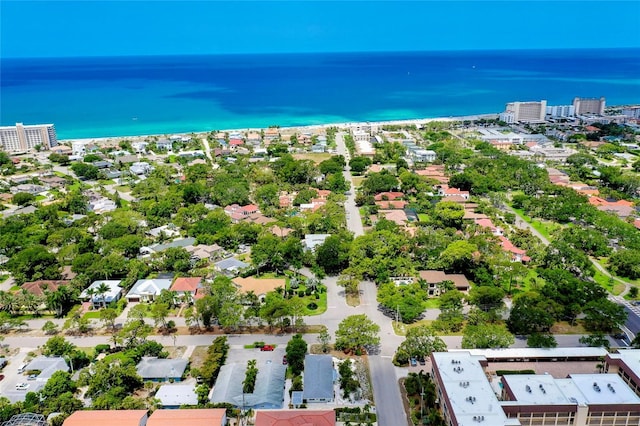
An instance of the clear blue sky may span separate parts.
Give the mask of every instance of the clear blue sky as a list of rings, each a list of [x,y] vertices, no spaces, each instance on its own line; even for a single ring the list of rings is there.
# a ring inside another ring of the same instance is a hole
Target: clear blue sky
[[[60,1],[0,0],[0,57],[39,57],[241,53],[370,51],[465,50],[488,49],[635,47],[640,47],[640,1],[545,1],[541,0],[475,1],[282,1],[126,1]]]

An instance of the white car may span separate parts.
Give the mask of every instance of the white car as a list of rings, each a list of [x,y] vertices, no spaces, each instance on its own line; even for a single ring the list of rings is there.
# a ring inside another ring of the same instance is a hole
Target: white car
[[[26,383],[18,383],[16,386],[16,390],[27,390],[30,386],[30,384]]]

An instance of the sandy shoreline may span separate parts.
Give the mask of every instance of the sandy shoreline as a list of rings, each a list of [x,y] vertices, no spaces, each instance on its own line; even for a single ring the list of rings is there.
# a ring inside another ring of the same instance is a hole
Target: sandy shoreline
[[[312,129],[335,127],[342,128],[363,125],[375,125],[379,126],[388,125],[421,125],[429,122],[438,121],[455,121],[474,120],[486,118],[497,118],[498,113],[490,113],[486,114],[479,114],[464,116],[413,119],[363,122],[347,122],[297,126],[279,127],[284,132],[305,129],[314,130]],[[60,139],[59,143],[72,142],[96,143],[127,139],[132,140],[137,140],[152,137],[165,137],[175,135],[183,135],[190,134],[203,135],[211,131],[196,131],[194,132],[185,132],[160,134],[138,135],[85,138]],[[246,128],[224,129],[216,130],[222,132],[249,132],[262,130],[267,128],[257,128]]]

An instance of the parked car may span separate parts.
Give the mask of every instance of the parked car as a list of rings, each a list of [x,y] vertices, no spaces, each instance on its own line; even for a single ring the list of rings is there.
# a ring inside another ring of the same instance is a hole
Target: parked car
[[[263,351],[274,351],[274,346],[270,345],[263,345],[260,350]]]
[[[420,365],[426,365],[426,361],[424,357],[422,357],[422,356],[418,358],[418,363],[419,361]]]
[[[26,383],[18,383],[15,388],[17,389],[15,390],[27,390],[30,386],[30,384]]]
[[[288,356],[284,355],[282,360],[282,364],[285,365],[287,365],[288,364],[287,357]]]
[[[0,381],[1,381],[6,377],[4,375],[0,374]]]
[[[415,367],[416,365],[417,367],[417,360],[415,358],[411,358],[410,361],[410,365]]]
[[[27,380],[36,380],[37,376],[36,374],[32,374],[28,376]]]

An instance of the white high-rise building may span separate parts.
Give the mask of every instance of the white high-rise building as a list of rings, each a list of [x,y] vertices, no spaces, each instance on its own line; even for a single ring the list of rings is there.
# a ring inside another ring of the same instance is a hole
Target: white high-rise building
[[[35,125],[26,125],[18,123],[14,126],[4,126],[0,127],[0,149],[9,153],[16,153],[27,152],[34,149],[38,145],[44,150],[48,150],[53,147],[58,145],[55,128],[53,124]]]
[[[500,115],[500,119],[508,123],[513,123],[518,122],[529,123],[544,122],[545,120],[546,108],[547,100],[542,100],[538,102],[514,102],[506,104],[505,112]]]
[[[546,106],[546,114],[554,118],[567,118],[575,116],[575,109],[573,105],[560,105],[556,106]]]
[[[606,102],[605,97],[597,98],[585,98],[575,97],[573,101],[574,110],[576,115],[593,114],[604,115],[605,107]]]

